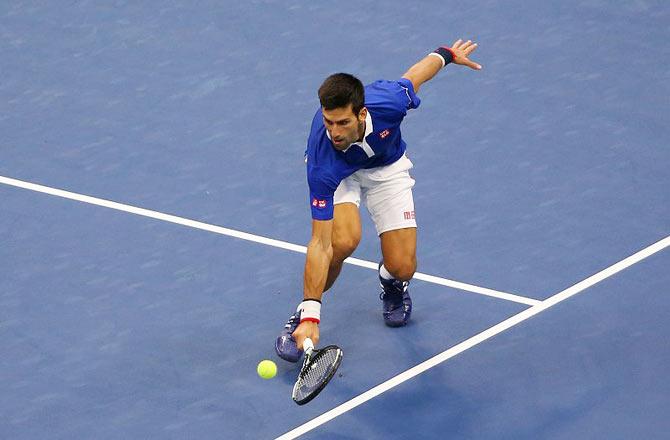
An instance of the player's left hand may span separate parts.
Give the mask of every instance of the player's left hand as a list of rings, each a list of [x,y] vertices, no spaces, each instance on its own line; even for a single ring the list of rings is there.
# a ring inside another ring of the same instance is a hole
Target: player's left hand
[[[463,42],[463,40],[459,39],[452,45],[451,49],[454,55],[453,63],[467,66],[475,70],[479,70],[483,67],[481,65],[474,62],[469,59],[469,55],[476,49],[478,45],[470,40]]]

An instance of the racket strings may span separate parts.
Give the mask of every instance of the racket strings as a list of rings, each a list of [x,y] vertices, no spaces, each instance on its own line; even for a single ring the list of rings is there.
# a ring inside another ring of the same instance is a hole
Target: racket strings
[[[324,380],[328,378],[332,370],[336,367],[339,356],[339,350],[335,349],[323,351],[310,360],[301,373],[297,386],[298,398],[308,395],[319,387]]]

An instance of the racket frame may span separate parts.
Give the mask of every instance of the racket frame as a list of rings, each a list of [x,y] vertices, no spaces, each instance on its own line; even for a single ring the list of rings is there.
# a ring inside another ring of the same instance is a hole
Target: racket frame
[[[343,355],[341,348],[335,345],[330,345],[318,350],[314,348],[312,341],[308,337],[303,344],[305,348],[305,358],[301,369],[293,388],[292,398],[296,404],[303,405],[309,402],[317,396],[321,392],[334,376],[341,363]],[[324,380],[317,386],[317,388],[304,398],[300,400],[297,400],[298,385],[302,377],[307,370],[320,357],[322,353],[335,349],[337,352],[336,360],[332,364],[331,370]]]

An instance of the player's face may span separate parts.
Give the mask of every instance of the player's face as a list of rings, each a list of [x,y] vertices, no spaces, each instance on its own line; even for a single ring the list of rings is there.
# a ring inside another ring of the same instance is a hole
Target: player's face
[[[352,143],[361,139],[365,130],[365,119],[367,115],[367,109],[364,107],[358,115],[354,114],[352,109],[352,105],[350,104],[346,107],[329,110],[322,109],[323,118],[324,124],[331,138],[331,142],[336,150],[344,150],[349,147]]]

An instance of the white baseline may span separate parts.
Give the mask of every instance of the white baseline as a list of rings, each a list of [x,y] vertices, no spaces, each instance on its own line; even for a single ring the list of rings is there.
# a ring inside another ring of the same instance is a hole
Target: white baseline
[[[621,261],[544,300],[539,304],[529,308],[468,339],[384,382],[350,400],[278,437],[274,440],[290,440],[302,435],[383,393],[441,363],[491,338],[567,299],[656,253],[670,246],[670,235]]]
[[[0,176],[0,183],[15,187],[112,209],[177,224],[262,244],[295,252],[306,253],[306,247],[286,242],[189,219],[146,209],[85,195],[2,176]],[[413,277],[420,280],[478,294],[532,306],[540,304],[539,300],[534,299],[447,279],[418,272]],[[377,270],[377,263],[350,257],[346,259],[344,263]]]

